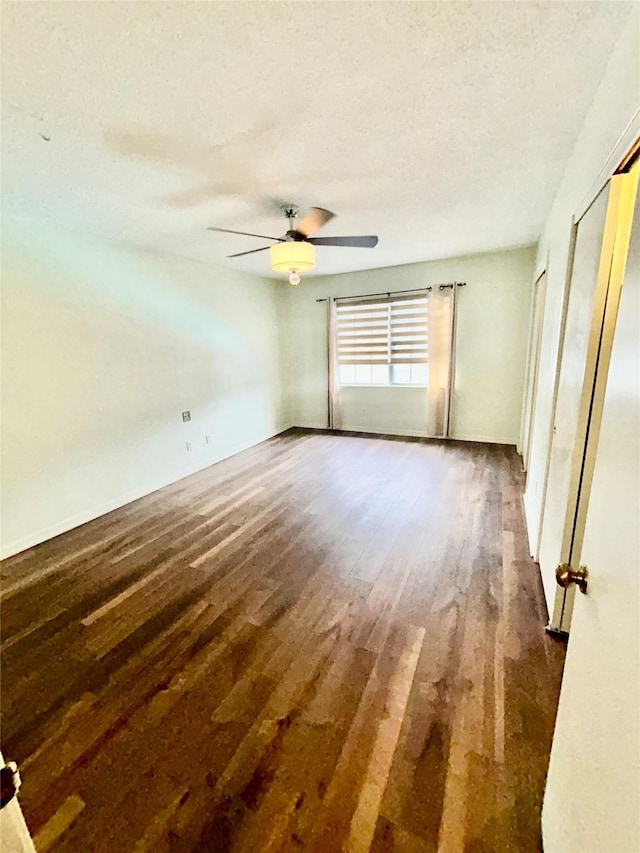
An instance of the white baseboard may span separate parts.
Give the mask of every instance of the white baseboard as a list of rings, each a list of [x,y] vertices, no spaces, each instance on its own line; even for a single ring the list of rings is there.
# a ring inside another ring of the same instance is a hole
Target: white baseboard
[[[432,438],[437,438],[423,431],[407,430],[400,432],[392,430],[379,431],[371,429],[371,427],[343,426],[335,426],[337,431],[338,430],[371,433],[413,437]],[[495,444],[503,444],[516,446],[516,440],[512,437],[503,437],[489,436],[476,434],[472,435],[466,434],[457,434],[449,437],[454,440]],[[304,429],[311,429],[328,430],[328,427],[324,424],[298,422],[294,426]]]
[[[194,465],[184,469],[177,477],[169,480],[164,479],[142,486],[82,512],[66,518],[21,538],[0,545],[0,559],[5,559],[91,521],[183,479],[220,462],[290,429],[292,425],[277,427],[276,432],[253,444],[229,454],[213,459],[201,460]]]
[[[348,432],[360,432],[379,435],[389,435],[401,437],[405,436],[410,437],[416,437],[427,438],[431,437],[425,431],[409,430],[398,431],[396,430],[377,430],[370,427],[356,426],[338,426],[336,429]]]
[[[489,436],[478,434],[471,435],[467,434],[456,434],[449,437],[454,440],[483,443],[496,444],[503,444],[513,446],[515,447],[517,442],[512,436],[508,437],[503,437]]]
[[[174,480],[160,482],[144,486],[124,494],[72,516],[63,519],[47,527],[43,528],[28,535],[8,543],[3,542],[0,548],[0,558],[4,559],[71,530],[136,500],[148,495],[201,469],[197,467],[192,470],[187,470]],[[210,463],[206,463],[201,467],[207,467]]]
[[[342,425],[333,427],[335,431],[352,432],[359,432],[378,435],[391,435],[400,437],[404,436],[430,438],[427,432],[407,430],[400,432],[392,430],[379,430],[373,429],[369,426],[347,426]],[[305,429],[323,430],[328,432],[332,431],[326,424],[320,425],[308,423],[297,423],[294,428]]]

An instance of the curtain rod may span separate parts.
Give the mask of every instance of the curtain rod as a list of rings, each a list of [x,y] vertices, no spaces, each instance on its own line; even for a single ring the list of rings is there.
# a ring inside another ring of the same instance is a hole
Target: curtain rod
[[[378,296],[391,296],[396,294],[421,293],[434,290],[432,285],[427,287],[419,288],[409,290],[389,291],[355,295],[357,296],[330,297],[334,301],[361,299]],[[451,289],[455,286],[466,286],[466,282],[455,282],[451,283],[443,284],[437,286],[439,290]],[[324,302],[329,301],[329,298],[315,299],[316,302]]]

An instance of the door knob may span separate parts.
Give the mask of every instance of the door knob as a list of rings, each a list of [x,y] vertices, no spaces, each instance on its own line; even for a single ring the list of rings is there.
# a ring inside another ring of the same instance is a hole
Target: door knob
[[[559,564],[556,570],[556,580],[559,586],[566,589],[574,582],[583,594],[587,594],[587,567],[581,566],[579,570],[573,570],[569,564]]]
[[[11,760],[0,769],[0,808],[2,808],[14,798],[21,786],[21,780],[16,763]]]

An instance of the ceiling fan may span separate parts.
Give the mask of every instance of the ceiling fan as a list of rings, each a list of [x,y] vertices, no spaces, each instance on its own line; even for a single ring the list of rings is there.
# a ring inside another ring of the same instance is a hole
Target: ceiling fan
[[[296,225],[295,221],[299,213],[299,207],[289,203],[281,208],[290,226],[283,237],[275,237],[215,227],[208,227],[211,231],[249,236],[275,241],[273,245],[229,255],[230,259],[270,249],[271,267],[276,272],[289,273],[289,283],[295,286],[300,283],[300,272],[307,272],[315,267],[315,246],[332,246],[372,248],[378,244],[378,236],[359,236],[313,237],[312,235],[336,215],[324,208],[312,207]]]

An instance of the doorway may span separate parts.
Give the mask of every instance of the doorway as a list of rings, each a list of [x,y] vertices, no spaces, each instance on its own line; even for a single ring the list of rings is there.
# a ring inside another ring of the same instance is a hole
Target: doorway
[[[539,371],[540,351],[543,324],[544,308],[546,294],[547,274],[545,270],[538,278],[534,284],[534,289],[532,315],[531,338],[529,352],[529,369],[525,394],[523,418],[523,434],[521,447],[524,471],[528,471],[529,465],[535,408],[534,403],[537,393]]]

